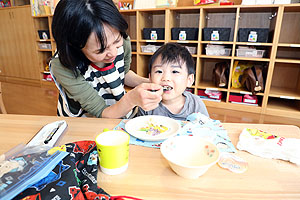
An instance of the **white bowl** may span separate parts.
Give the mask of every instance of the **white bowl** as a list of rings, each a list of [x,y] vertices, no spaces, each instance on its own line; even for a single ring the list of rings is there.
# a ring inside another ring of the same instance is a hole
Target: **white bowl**
[[[202,175],[212,166],[218,162],[220,155],[219,151],[213,143],[209,142],[198,136],[175,136],[170,138],[169,138],[162,143],[161,148],[161,152],[164,157],[168,162],[173,170],[180,176],[191,179],[196,179]]]

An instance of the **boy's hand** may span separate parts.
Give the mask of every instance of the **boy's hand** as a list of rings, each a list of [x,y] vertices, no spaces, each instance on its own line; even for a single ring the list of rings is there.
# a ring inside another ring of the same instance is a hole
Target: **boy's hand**
[[[155,109],[157,107],[159,103],[162,99],[163,90],[161,86],[157,84],[151,83],[142,83],[127,93],[131,96],[130,97],[131,102],[137,106],[141,107],[143,110],[147,111]]]

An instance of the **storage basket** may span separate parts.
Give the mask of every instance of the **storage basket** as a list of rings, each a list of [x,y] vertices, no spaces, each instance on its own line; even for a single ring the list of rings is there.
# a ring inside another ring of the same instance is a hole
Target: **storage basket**
[[[248,38],[251,31],[255,31],[257,34],[257,40],[256,42],[266,43],[268,42],[269,30],[268,28],[240,28],[238,32],[238,41],[241,42],[248,42]]]
[[[206,55],[213,56],[229,56],[231,52],[231,49],[229,48],[219,49],[205,48],[206,50]]]
[[[198,35],[199,29],[197,28],[171,28],[171,39],[173,40],[177,40],[179,39],[179,35],[180,31],[185,31],[186,35],[186,40],[198,40]]]
[[[240,57],[251,57],[262,58],[264,55],[265,50],[248,49],[247,49],[236,49],[237,52],[237,56]]]
[[[191,54],[196,54],[196,47],[185,46],[188,50],[190,53]]]
[[[213,32],[214,31],[218,31],[219,35],[219,41],[229,41],[230,37],[231,28],[203,28],[203,41],[211,41],[211,35]]]
[[[40,49],[51,49],[51,44],[45,43],[38,43],[39,50]]]
[[[150,38],[151,40],[150,34],[151,36],[151,31],[156,31],[157,36],[157,40],[164,40],[165,36],[165,28],[144,28],[143,31],[143,39],[149,40]]]
[[[152,45],[142,45],[141,47],[141,51],[144,53],[154,53],[158,48],[159,50],[160,46]]]

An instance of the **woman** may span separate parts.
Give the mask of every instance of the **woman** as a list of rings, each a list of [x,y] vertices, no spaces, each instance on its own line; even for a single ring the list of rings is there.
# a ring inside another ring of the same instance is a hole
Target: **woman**
[[[132,109],[138,106],[146,110],[151,110],[157,107],[161,99],[162,89],[160,85],[149,83],[148,79],[139,76],[130,70],[131,54],[130,40],[126,33],[128,25],[112,1],[113,0],[60,0],[55,10],[52,25],[52,33],[57,45],[57,54],[50,64],[51,72],[56,84],[60,91],[58,106],[58,115],[69,116],[82,116],[88,114],[96,117],[115,118],[119,118],[130,115]],[[136,87],[127,93],[125,93],[124,84],[130,87]],[[154,90],[158,92],[150,92]]]

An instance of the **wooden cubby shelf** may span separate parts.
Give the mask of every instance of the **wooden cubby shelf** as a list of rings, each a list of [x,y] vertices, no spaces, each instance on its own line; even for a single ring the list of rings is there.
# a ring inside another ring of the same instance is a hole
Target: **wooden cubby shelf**
[[[207,107],[223,108],[249,112],[281,116],[288,116],[300,119],[300,25],[300,4],[293,5],[268,5],[246,6],[242,5],[226,6],[183,7],[150,9],[132,10],[124,10],[120,11],[129,25],[127,32],[131,39],[132,49],[132,58],[131,69],[141,76],[148,77],[148,65],[150,57],[154,54],[142,52],[142,46],[150,44],[151,45],[160,46],[168,42],[175,42],[187,47],[191,47],[195,50],[192,54],[196,64],[196,73],[194,85],[190,88],[194,94],[198,94],[198,90],[213,89],[221,91],[223,96],[220,102],[204,100]],[[231,80],[233,68],[235,61],[250,62],[258,64],[262,64],[266,66],[265,90],[257,94],[258,100],[258,106],[232,103],[229,100],[229,95],[234,94],[252,94],[244,88],[236,89],[231,87]],[[50,31],[50,39],[41,41],[36,34],[36,45],[41,42],[46,42],[52,45],[52,50],[44,52],[37,49],[39,57],[41,75],[44,69],[44,64],[47,57],[54,54],[56,46],[51,34],[52,15],[46,16],[41,16],[33,17],[36,31],[43,29]],[[255,43],[249,42],[244,42],[239,40],[239,28],[265,28],[269,29],[268,41]],[[218,88],[214,85],[212,77],[212,72],[216,63],[225,61],[230,64],[230,72],[227,86],[224,88]],[[204,28],[216,28],[218,27],[231,28],[229,41],[210,41],[204,40]],[[172,28],[198,28],[198,34],[197,39],[183,41],[172,38]],[[248,47],[252,46],[259,50],[265,50],[264,56],[260,58],[237,56],[237,49],[241,46]],[[223,45],[227,48],[231,49],[230,55],[222,56],[212,56],[206,55],[206,49],[207,45]],[[145,39],[143,33],[144,28],[164,28],[164,32],[163,39],[155,40]]]
[[[198,94],[198,90],[213,89],[222,92],[223,96],[221,101],[213,101],[203,100],[207,106],[259,113],[265,114],[276,115],[291,114],[292,117],[300,118],[300,22],[300,5],[272,5],[250,6],[235,5],[222,7],[216,6],[194,7],[182,7],[159,9],[149,9],[122,11],[121,12],[129,24],[129,34],[135,43],[137,51],[134,54],[133,68],[139,75],[148,77],[148,70],[147,66],[150,57],[154,53],[143,53],[141,50],[141,45],[161,45],[168,42],[175,42],[185,46],[189,46],[196,47],[196,52],[191,54],[195,58],[196,68],[195,84],[190,88],[194,94]],[[253,94],[244,88],[236,89],[231,87],[231,79],[234,61],[251,62],[265,65],[267,69],[265,83],[265,88],[264,92],[257,93],[258,101],[258,106],[233,103],[229,102],[229,94]],[[239,41],[239,37],[238,32],[240,28],[265,28],[269,29],[268,41],[255,43]],[[230,63],[230,73],[228,84],[225,88],[219,88],[215,86],[212,80],[212,71],[216,63],[225,61]],[[229,41],[210,41],[204,40],[203,28],[212,28],[214,27],[227,27],[231,29]],[[172,28],[199,28],[198,40],[190,40],[180,41],[172,38]],[[260,58],[238,56],[236,50],[240,46],[252,46],[255,48],[265,50],[264,56]],[[143,38],[143,28],[164,28],[165,32],[164,39],[153,41]],[[229,56],[216,56],[206,55],[206,45],[222,45],[232,50]],[[287,106],[292,103],[294,106]],[[285,102],[281,106],[281,102]]]
[[[33,16],[34,22],[35,35],[37,39],[36,45],[39,53],[39,64],[40,74],[41,84],[43,85],[50,86],[48,85],[54,86],[54,82],[53,84],[52,81],[45,80],[44,77],[45,74],[49,74],[49,71],[46,71],[47,61],[49,57],[53,56],[56,50],[56,44],[54,39],[53,38],[51,30],[52,19],[52,15],[40,15],[38,16]],[[39,30],[49,31],[49,38],[47,39],[40,39],[40,37],[38,33]],[[38,47],[39,43],[45,43],[51,45],[51,49],[42,49]]]

